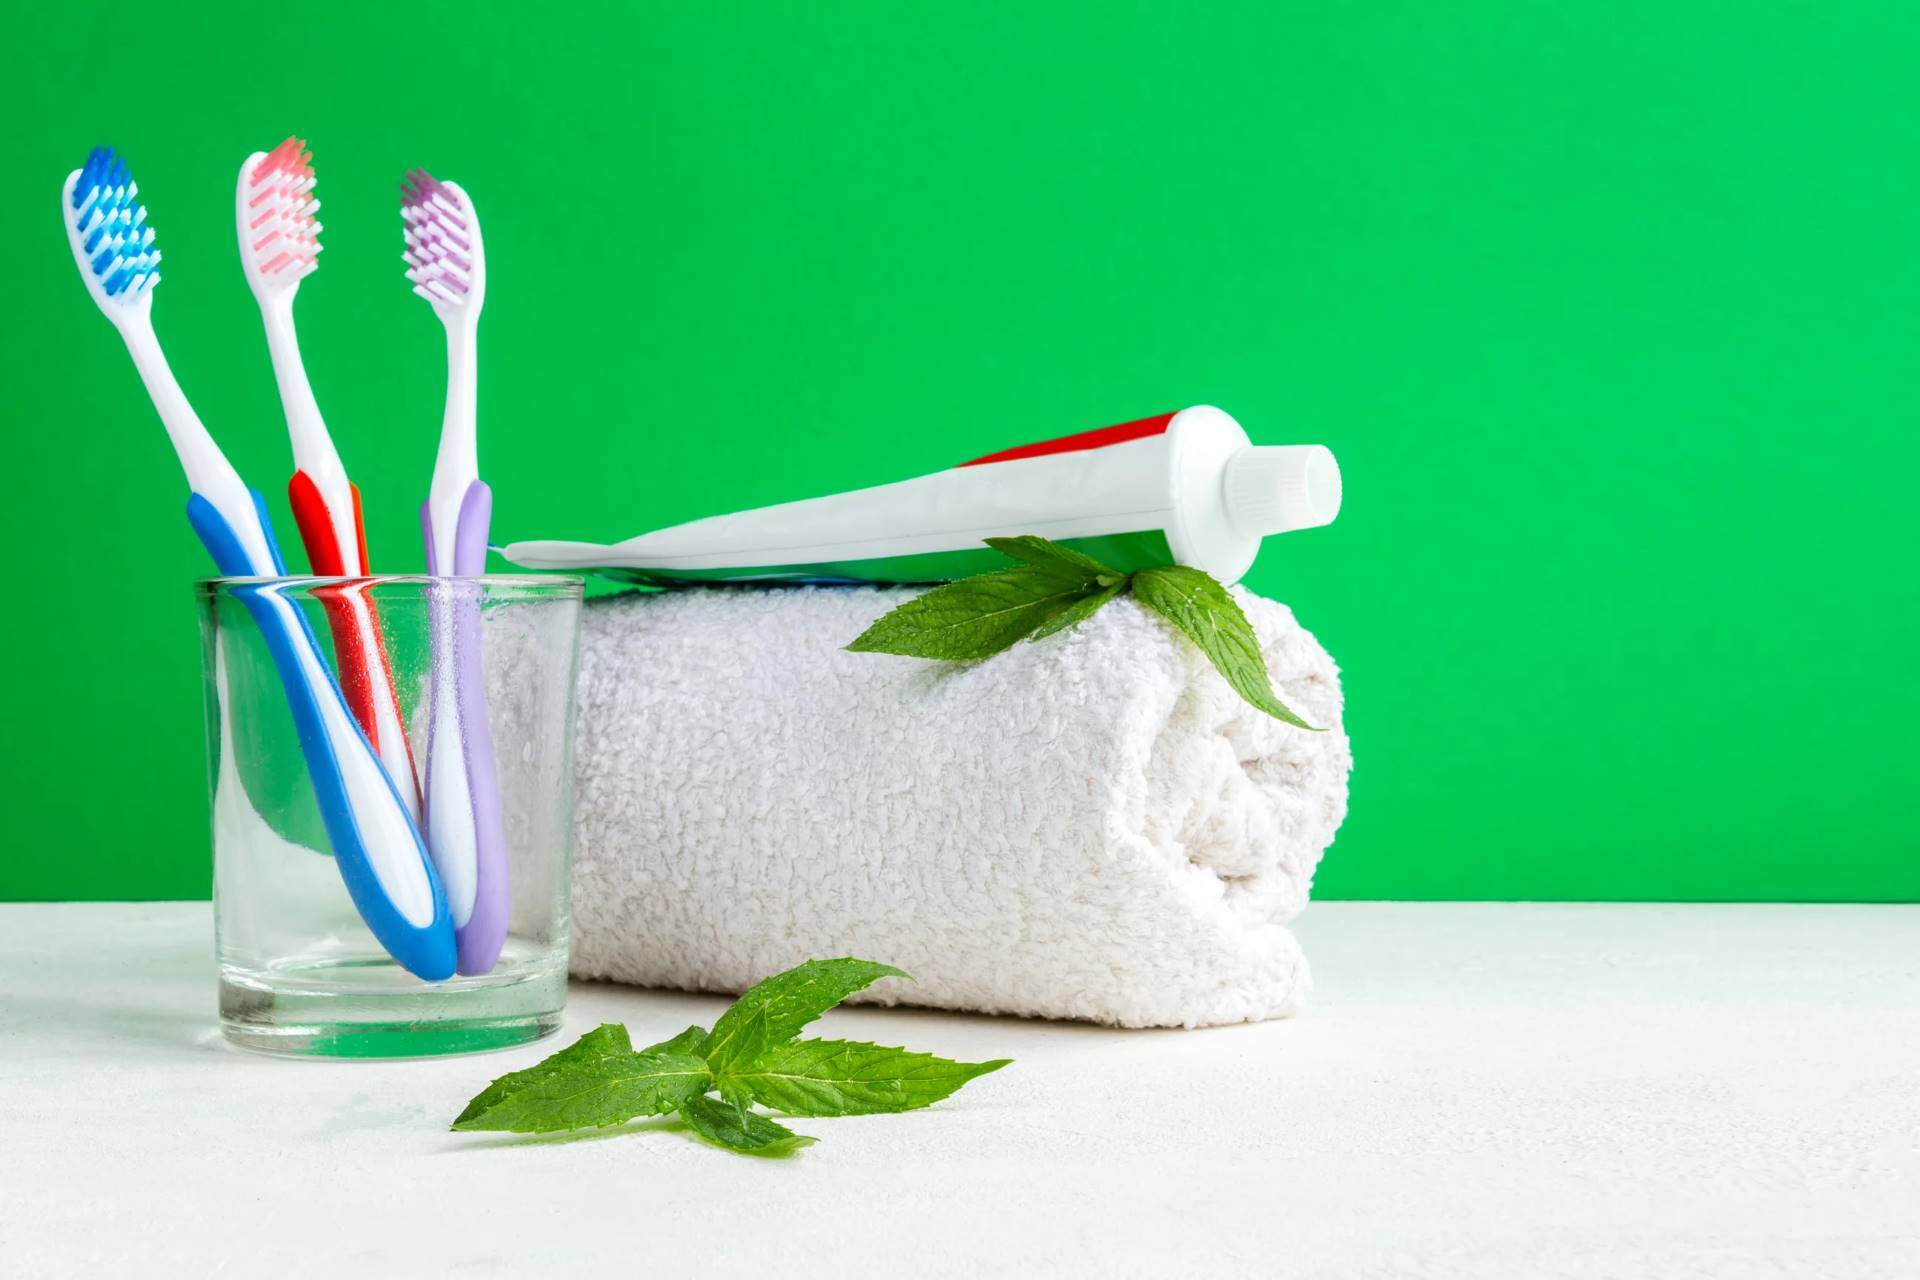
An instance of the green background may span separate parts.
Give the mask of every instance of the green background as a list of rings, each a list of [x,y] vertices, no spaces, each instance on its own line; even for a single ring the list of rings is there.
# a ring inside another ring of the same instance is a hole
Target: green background
[[[1249,585],[1290,602],[1344,666],[1357,762],[1351,812],[1318,886],[1331,897],[1920,899],[1916,838],[1916,259],[1916,13],[1912,4],[1344,4],[580,5],[522,8],[416,3],[327,6],[310,15],[193,4],[6,6],[0,33],[0,215],[10,304],[0,311],[9,478],[0,526],[15,567],[5,608],[4,898],[193,896],[209,890],[196,638],[188,584],[206,565],[184,521],[181,474],[114,334],[86,299],[54,219],[59,184],[97,140],[127,153],[168,260],[155,317],[183,384],[242,472],[272,498],[284,544],[289,453],[254,308],[235,260],[230,198],[240,158],[297,129],[314,145],[328,252],[300,295],[300,331],[319,399],[365,498],[376,567],[421,566],[415,510],[432,466],[443,368],[440,329],[400,280],[396,179],[414,163],[464,183],[486,219],[491,274],[482,361],[482,466],[497,490],[495,536],[619,537],[690,516],[916,474],[1003,446],[1207,401],[1229,409],[1263,442],[1325,441],[1343,462],[1348,504],[1334,528],[1270,541]]]

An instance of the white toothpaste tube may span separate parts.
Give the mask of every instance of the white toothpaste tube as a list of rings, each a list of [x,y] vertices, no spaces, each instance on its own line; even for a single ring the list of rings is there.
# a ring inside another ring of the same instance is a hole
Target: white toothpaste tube
[[[1245,575],[1266,535],[1325,525],[1335,519],[1341,503],[1341,475],[1332,453],[1322,445],[1253,446],[1235,419],[1217,408],[1202,406],[998,452],[915,479],[692,521],[609,544],[521,540],[504,548],[507,559],[529,568],[594,570],[605,576],[655,584],[757,580],[914,583],[946,581],[1010,566],[1007,558],[982,543],[988,537],[1036,534],[1070,546],[1122,572],[1177,563],[1201,569],[1227,584]]]

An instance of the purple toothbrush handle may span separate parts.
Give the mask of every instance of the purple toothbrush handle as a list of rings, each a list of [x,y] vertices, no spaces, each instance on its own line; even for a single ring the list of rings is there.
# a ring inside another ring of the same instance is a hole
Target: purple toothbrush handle
[[[433,663],[452,662],[460,742],[471,804],[476,859],[474,905],[467,922],[456,931],[459,973],[470,975],[486,974],[495,966],[506,939],[510,912],[509,875],[501,807],[492,742],[488,726],[480,632],[480,588],[477,584],[447,583],[452,612],[451,654],[435,652]],[[475,480],[463,497],[455,531],[453,577],[477,576],[484,573],[492,494],[486,482]],[[423,503],[422,512],[429,575],[440,576],[429,510]],[[429,736],[428,752],[446,748]]]

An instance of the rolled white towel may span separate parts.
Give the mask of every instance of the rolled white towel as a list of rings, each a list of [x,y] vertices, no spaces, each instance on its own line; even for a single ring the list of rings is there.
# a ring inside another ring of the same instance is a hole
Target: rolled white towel
[[[1306,732],[1254,711],[1164,622],[1124,597],[1072,631],[967,665],[844,651],[842,647],[913,590],[790,587],[701,589],[603,599],[585,610],[578,706],[572,970],[579,977],[727,993],[809,958],[851,954],[895,964],[915,977],[860,997],[872,1001],[1149,1026],[1206,1025],[1285,1016],[1308,992],[1308,968],[1286,924],[1305,905],[1313,870],[1344,817],[1351,760],[1335,664],[1284,605],[1235,591],[1257,630],[1280,698],[1327,733]],[[512,694],[504,690],[493,714],[510,721]]]

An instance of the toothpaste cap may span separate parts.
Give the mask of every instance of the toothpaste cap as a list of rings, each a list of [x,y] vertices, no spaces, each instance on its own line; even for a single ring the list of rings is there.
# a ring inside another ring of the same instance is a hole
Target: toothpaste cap
[[[1228,515],[1235,527],[1245,535],[1262,536],[1327,525],[1337,516],[1343,499],[1340,469],[1331,451],[1323,445],[1290,446],[1246,446],[1235,451],[1229,458],[1224,478],[1224,495]]]

